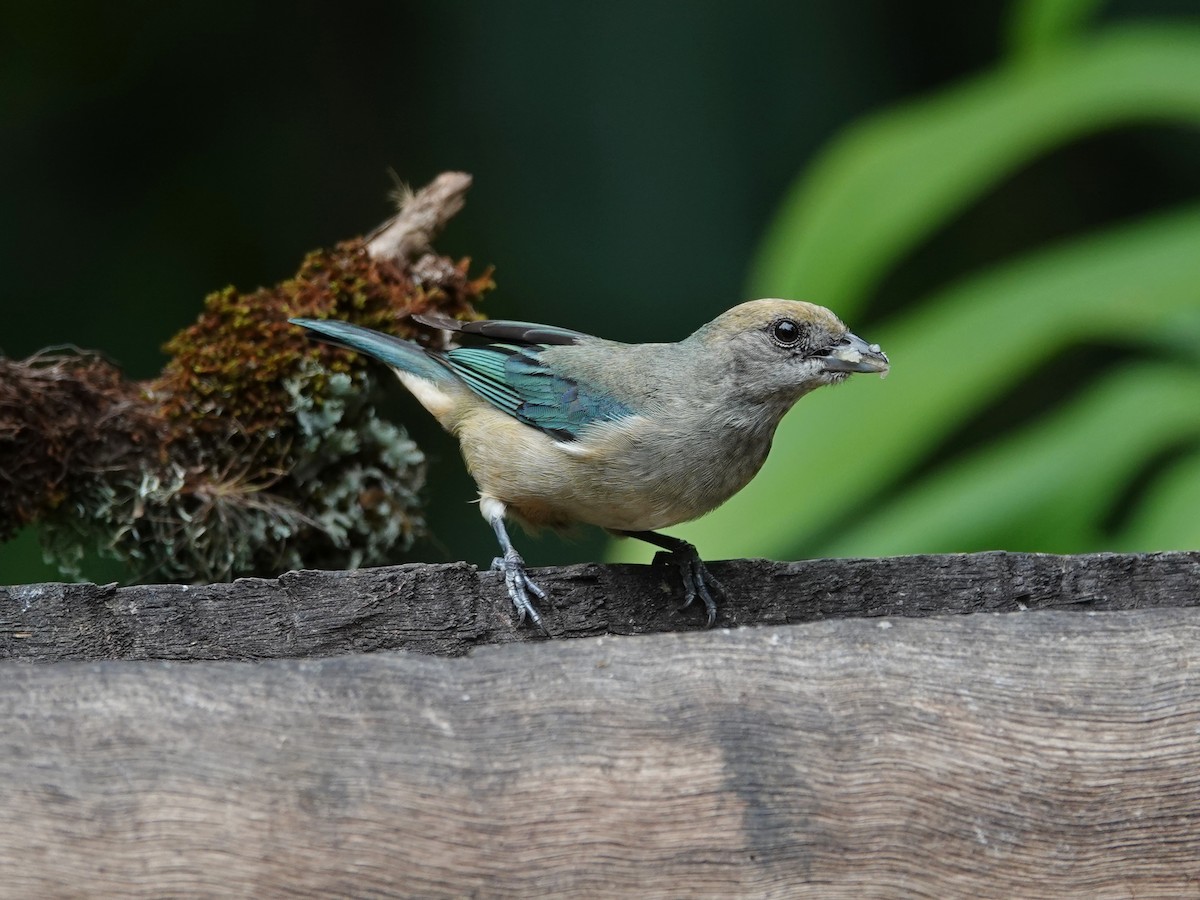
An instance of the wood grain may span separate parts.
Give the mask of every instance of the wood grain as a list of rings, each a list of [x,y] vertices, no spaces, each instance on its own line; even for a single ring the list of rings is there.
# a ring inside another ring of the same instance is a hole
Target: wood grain
[[[197,587],[174,585],[129,587],[51,584],[0,588],[0,658],[44,659],[248,659],[319,656],[391,649],[459,656],[482,644],[545,640],[536,630],[515,628],[511,604],[497,575],[461,564],[418,564],[344,572],[292,572],[275,579],[254,579]],[[742,560],[710,565],[733,598],[719,609],[719,626],[792,624],[847,617],[914,616],[1052,608],[1107,610],[1200,605],[1200,553],[1054,555],[982,553],[969,555],[903,557],[872,560],[818,560],[784,563]],[[703,612],[679,607],[681,591],[676,570],[664,567],[586,565],[533,571],[552,598],[540,605],[551,633],[558,637],[674,632],[701,628]]]
[[[17,897],[202,895],[495,896],[1064,897],[1196,897],[1200,884],[1200,613],[1188,607],[1121,611],[1031,611],[997,615],[854,619],[694,633],[515,643],[452,659],[402,652],[248,662],[7,662],[0,666],[0,895]]]

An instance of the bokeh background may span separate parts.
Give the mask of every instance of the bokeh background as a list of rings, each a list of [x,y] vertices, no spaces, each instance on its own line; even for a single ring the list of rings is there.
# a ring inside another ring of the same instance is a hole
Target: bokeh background
[[[418,186],[446,168],[473,172],[476,186],[438,247],[495,266],[498,286],[485,305],[491,316],[548,321],[622,340],[674,340],[743,298],[792,295],[833,306],[859,334],[882,343],[895,364],[887,382],[864,378],[805,399],[786,421],[766,470],[754,486],[718,513],[680,530],[708,556],[888,553],[998,548],[1058,551],[1200,547],[1200,1],[890,2],[661,0],[258,4],[209,3],[5,4],[0,40],[2,352],[16,358],[64,342],[101,351],[141,378],[162,368],[161,343],[196,317],[204,294],[230,283],[246,290],[290,276],[307,250],[367,231],[389,214],[390,173]],[[394,408],[431,456],[429,520],[433,531],[407,558],[489,560],[495,551],[454,446],[398,388]],[[531,564],[649,554],[585,531],[575,538],[520,541]],[[0,549],[0,583],[53,579],[30,532]]]

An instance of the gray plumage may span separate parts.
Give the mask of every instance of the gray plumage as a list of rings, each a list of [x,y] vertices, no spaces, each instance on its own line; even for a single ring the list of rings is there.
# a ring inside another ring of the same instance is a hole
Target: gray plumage
[[[687,602],[700,597],[713,623],[720,589],[690,544],[653,532],[697,517],[721,504],[748,483],[763,465],[780,419],[803,394],[857,372],[887,373],[888,360],[881,350],[850,333],[833,312],[799,301],[761,300],[740,304],[677,343],[623,344],[556,327],[520,322],[462,322],[426,315],[420,321],[483,340],[485,346],[436,351],[343,323],[293,319],[320,337],[381,358],[445,428],[458,437],[468,466],[480,489],[481,511],[496,531],[505,555],[493,563],[503,573],[520,616],[542,623],[531,598],[545,595],[529,578],[503,524],[510,517],[532,526],[564,527],[582,522],[664,546],[681,568]]]

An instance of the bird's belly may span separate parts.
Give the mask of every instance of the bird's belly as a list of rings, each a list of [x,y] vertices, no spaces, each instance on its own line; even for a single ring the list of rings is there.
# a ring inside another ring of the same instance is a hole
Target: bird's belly
[[[574,444],[557,440],[501,414],[476,418],[458,431],[465,459],[482,495],[496,497],[527,525],[561,528],[580,522],[616,531],[657,530],[698,517],[723,503],[753,478],[765,458],[770,441],[747,446],[738,441],[649,440],[641,430],[613,428],[609,434]]]

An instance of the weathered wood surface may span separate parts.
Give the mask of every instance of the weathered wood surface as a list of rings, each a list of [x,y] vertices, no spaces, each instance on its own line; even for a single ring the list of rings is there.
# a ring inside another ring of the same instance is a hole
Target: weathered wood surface
[[[201,587],[163,586],[30,585],[0,589],[0,658],[60,659],[244,659],[314,656],[391,649],[457,656],[486,643],[543,640],[538,631],[514,628],[511,605],[498,576],[465,564],[400,566],[349,572],[303,572]],[[1200,553],[1061,555],[983,553],[963,556],[919,556],[872,560],[820,560],[786,563],[746,560],[711,565],[733,598],[719,609],[718,625],[771,625],[850,617],[906,616],[1048,608],[1109,610],[1200,605]],[[558,637],[676,631],[701,627],[702,611],[679,608],[680,588],[676,570],[661,567],[585,565],[535,571],[535,578],[551,592],[551,601],[539,604],[551,633]]]
[[[1178,898],[1200,893],[1200,611],[1164,608],[1117,612],[1035,611],[988,615],[842,620],[728,631],[509,644],[453,659],[408,653],[361,654],[313,660],[178,662],[116,661],[0,664],[0,896],[316,895],[321,896],[656,896]]]

